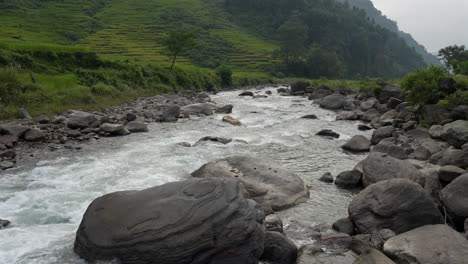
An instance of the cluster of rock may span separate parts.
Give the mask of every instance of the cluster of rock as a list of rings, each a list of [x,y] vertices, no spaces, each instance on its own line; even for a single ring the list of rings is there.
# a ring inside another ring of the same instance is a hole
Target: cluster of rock
[[[106,109],[101,112],[87,112],[76,110],[71,110],[66,113],[50,118],[43,115],[32,118],[25,109],[18,109],[24,119],[10,123],[0,124],[0,171],[15,167],[18,160],[18,156],[29,155],[37,149],[45,149],[52,151],[63,148],[80,149],[80,143],[95,141],[102,137],[123,136],[140,132],[148,132],[148,123],[155,122],[174,122],[181,118],[188,118],[192,115],[211,115],[216,112],[228,114],[232,112],[232,105],[220,106],[210,103],[210,96],[205,93],[198,93],[191,91],[184,91],[177,94],[141,98],[131,103],[117,106]],[[232,117],[228,122],[239,125]]]

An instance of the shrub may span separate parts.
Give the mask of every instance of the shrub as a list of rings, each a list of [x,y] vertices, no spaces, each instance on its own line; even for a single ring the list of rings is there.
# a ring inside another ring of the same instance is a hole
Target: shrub
[[[218,67],[216,71],[217,75],[220,77],[221,81],[221,85],[225,87],[227,86],[231,86],[233,83],[232,74],[232,70],[228,67],[224,65],[219,67]]]
[[[109,97],[113,97],[119,94],[119,89],[118,91],[115,87],[101,83],[97,83],[91,87],[91,92],[96,95],[101,96]]]
[[[18,79],[18,75],[16,70],[12,68],[4,68],[0,70],[0,103],[6,105],[12,104],[15,99],[20,92],[22,88],[22,82]]]
[[[402,89],[408,92],[407,99],[410,103],[423,105],[426,104],[434,104],[444,97],[444,95],[438,88],[438,84],[440,80],[446,77],[446,73],[442,67],[432,66],[427,69],[421,69],[409,74],[404,77],[401,83]]]

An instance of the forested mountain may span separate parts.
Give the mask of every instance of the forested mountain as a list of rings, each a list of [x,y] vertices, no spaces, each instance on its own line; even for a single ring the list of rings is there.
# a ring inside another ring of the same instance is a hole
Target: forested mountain
[[[410,47],[414,47],[417,52],[421,55],[427,64],[431,65],[431,64],[440,66],[441,64],[439,60],[435,55],[428,52],[424,46],[420,44],[409,34],[400,30],[396,22],[386,17],[380,10],[376,9],[371,0],[337,0],[343,3],[348,2],[349,5],[357,7],[364,10],[369,17],[376,23],[381,26],[391,31],[396,33],[405,40],[405,41]]]
[[[0,47],[11,49],[47,49],[47,44],[70,45],[98,53],[105,58],[145,62],[164,63],[168,61],[161,44],[169,31],[183,29],[188,30],[199,29],[196,48],[184,54],[179,62],[209,68],[227,65],[236,71],[266,72],[279,76],[346,78],[373,77],[399,77],[425,65],[421,56],[395,33],[372,22],[363,11],[332,0],[0,0]]]

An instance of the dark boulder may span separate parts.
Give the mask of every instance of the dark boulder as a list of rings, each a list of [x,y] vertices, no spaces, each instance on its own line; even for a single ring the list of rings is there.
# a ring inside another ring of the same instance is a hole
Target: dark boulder
[[[468,105],[462,105],[455,107],[452,111],[452,119],[455,120],[468,120]]]
[[[9,150],[1,151],[0,152],[0,158],[14,159],[15,158],[17,154],[16,153],[13,149],[7,149]]]
[[[402,101],[402,100],[393,97],[389,99],[387,103],[387,108],[390,109],[394,109],[403,102]]]
[[[375,108],[371,108],[365,112],[361,114],[360,113],[359,119],[366,122],[370,122],[374,119],[380,116],[380,112],[376,109]]]
[[[180,107],[176,105],[171,105],[173,106],[170,106],[164,110],[161,116],[161,121],[164,122],[173,122],[177,121],[181,113],[181,109]]]
[[[325,129],[320,131],[315,135],[326,137],[335,138],[339,138],[340,136],[339,134],[329,129]]]
[[[321,181],[327,183],[333,183],[334,181],[333,175],[329,172],[327,172],[323,174],[319,179],[319,181]]]
[[[295,264],[298,254],[298,250],[295,244],[285,236],[278,232],[272,232],[270,231],[266,233],[265,242],[264,252],[260,260],[266,261],[272,264]]]
[[[421,115],[428,124],[431,125],[437,124],[445,120],[450,119],[450,113],[444,108],[440,106],[434,104],[432,105],[426,105],[421,108]]]
[[[254,93],[250,91],[245,91],[241,93],[240,92],[239,96],[252,96],[253,98],[254,94]]]
[[[372,148],[372,152],[379,152],[387,154],[390,156],[398,159],[403,160],[408,158],[408,156],[404,148],[389,142],[381,141],[381,142]]]
[[[437,207],[425,190],[419,185],[407,179],[391,179],[393,180],[382,181],[375,184],[371,185],[357,195],[350,204],[348,209],[350,218],[358,230],[362,233],[370,233],[375,230],[386,229],[390,229],[399,234],[421,226],[432,224],[441,224],[444,220]]]
[[[441,153],[441,158],[437,160],[437,164],[441,166],[451,165],[456,166],[463,168],[468,168],[468,157],[467,153],[468,151],[464,150],[456,149],[448,149],[442,152]],[[436,156],[437,155],[433,155],[431,158],[432,161],[432,157]]]
[[[46,124],[50,122],[50,118],[49,120],[48,116],[44,115],[40,115],[40,116],[35,117],[34,116],[33,121],[40,124]]]
[[[362,174],[361,172],[356,170],[351,170],[353,171],[346,171],[341,173],[336,177],[335,184],[340,187],[346,189],[355,188],[362,185]]]
[[[370,126],[365,124],[359,124],[358,126],[358,130],[363,131],[368,131],[374,129]],[[370,141],[369,142],[370,144]]]
[[[188,114],[201,115],[212,115],[214,111],[215,106],[211,104],[205,103],[198,103],[200,104],[195,104],[187,105],[181,108],[181,112]]]
[[[24,135],[24,139],[27,141],[32,142],[38,142],[43,141],[46,139],[46,135],[41,131],[35,129],[31,129]]]
[[[386,138],[392,137],[393,133],[395,132],[395,128],[392,126],[384,126],[386,127],[382,127],[375,130],[372,136],[372,137],[371,141],[373,145],[379,144],[380,141]]]
[[[465,170],[456,166],[450,165],[446,165],[448,166],[444,166],[439,169],[439,179],[444,182],[451,182],[466,172]]]
[[[31,128],[24,126],[20,125],[16,125],[12,124],[14,125],[6,125],[0,126],[0,134],[13,136],[17,138],[22,138],[30,129]]]
[[[9,220],[6,220],[0,219],[0,229],[3,229],[9,226],[11,223]]]
[[[220,107],[215,110],[215,113],[225,114],[229,114],[232,113],[233,105],[227,105]]]
[[[278,215],[274,214],[270,214],[265,217],[265,222],[266,230],[269,231],[278,232],[283,233],[283,223],[281,219]]]
[[[348,151],[355,152],[367,152],[370,150],[371,146],[371,141],[364,136],[362,135],[357,135],[353,137],[350,140],[342,146],[343,149]]]
[[[399,85],[395,84],[391,84],[383,87],[381,91],[379,93],[378,98],[381,103],[385,103],[392,97],[400,99],[403,97],[403,93]]]
[[[346,217],[347,218],[342,218],[336,221],[332,226],[333,230],[334,230],[340,233],[344,233],[349,235],[351,236],[355,234],[355,229],[354,225],[350,220],[350,219]]]
[[[233,264],[237,263],[256,264],[263,252],[265,233],[262,223],[264,216],[253,201],[244,198],[241,184],[236,180],[204,179],[191,179],[183,182],[174,182],[140,191],[125,191],[108,194],[94,200],[88,208],[77,231],[74,250],[79,256],[89,262],[117,259],[119,263],[128,264],[132,263],[185,264],[220,263]]]
[[[300,117],[303,119],[318,119],[318,117],[316,115],[312,114],[311,115],[307,115]]]
[[[320,86],[320,87],[313,89],[312,93],[311,94],[308,98],[310,100],[320,99],[330,95],[334,93],[333,90],[326,86]]]
[[[299,81],[300,82],[296,82],[291,85],[291,94],[296,94],[298,92],[303,92],[303,94],[306,90],[306,88],[310,86],[310,84],[309,82]]]
[[[301,178],[294,173],[277,165],[277,162],[267,161],[258,158],[246,156],[234,156],[205,164],[199,169],[192,173],[192,176],[200,178],[234,178],[238,179],[244,183],[245,187],[251,198],[261,204],[266,204],[276,211],[286,209],[303,202],[309,197],[309,189]]]
[[[320,105],[320,107],[331,110],[336,110],[343,109],[346,104],[347,104],[347,100],[346,96],[339,94],[333,94],[328,96],[327,96],[321,100]]]
[[[149,132],[148,127],[144,122],[138,121],[132,121],[128,123],[127,122],[126,129],[129,131],[133,133]]]
[[[468,218],[468,173],[467,173],[460,176],[454,180],[443,189],[441,193],[442,202],[449,211],[450,212],[463,219]]]
[[[213,143],[220,143],[225,145],[231,143],[232,141],[232,139],[231,138],[215,137],[211,136],[207,136],[198,140],[193,146],[198,146],[206,142]]]

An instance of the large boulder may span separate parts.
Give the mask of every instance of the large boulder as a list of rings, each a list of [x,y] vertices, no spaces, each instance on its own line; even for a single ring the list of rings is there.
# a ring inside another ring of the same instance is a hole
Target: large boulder
[[[380,112],[376,109],[374,108],[372,108],[368,110],[361,114],[360,115],[360,120],[367,122],[369,122],[376,118],[380,116]]]
[[[311,85],[309,84],[311,83],[303,81],[299,81],[294,83],[291,85],[291,94],[293,95],[300,92],[305,93],[306,89],[307,88]]]
[[[77,110],[70,110],[67,115],[70,119],[67,122],[67,127],[71,129],[82,129],[90,127],[92,124],[98,121],[98,119],[95,115],[90,113]]]
[[[172,105],[172,106],[167,107],[163,112],[161,116],[161,121],[164,122],[173,122],[177,121],[181,113],[181,109],[180,107],[176,105]]]
[[[457,148],[459,148],[466,143],[468,143],[468,121],[464,120],[460,120],[447,124],[443,126],[443,132],[441,136],[444,140],[445,140],[451,145]]]
[[[263,205],[269,206],[276,211],[288,208],[305,201],[309,196],[309,192],[308,188],[302,179],[294,173],[279,166],[276,162],[263,160],[255,157],[241,156],[234,156],[205,164],[199,169],[192,173],[192,176],[202,178],[217,178],[221,177],[232,178],[236,178],[243,182],[251,198]]]
[[[387,154],[392,157],[402,160],[409,158],[405,150],[401,147],[392,143],[388,142],[381,141],[381,142],[372,148],[372,152],[379,152]]]
[[[30,129],[29,131],[25,133],[24,138],[27,141],[31,142],[35,142],[44,141],[46,138],[46,136],[44,132],[34,129]]]
[[[363,172],[363,182],[364,186],[368,186],[377,182],[397,178],[403,178],[411,180],[423,186],[425,182],[425,175],[419,171],[416,167],[405,161],[394,158],[386,154],[378,152],[371,152],[368,157],[364,160],[362,164]]]
[[[381,127],[374,131],[371,140],[372,144],[374,144],[375,145],[381,143],[379,142],[386,138],[392,137],[393,133],[395,132],[395,128],[392,126],[384,126],[386,127]]]
[[[134,133],[148,132],[149,131],[148,127],[144,122],[138,121],[130,121],[132,122],[128,122],[126,126],[126,129],[131,132]]]
[[[350,218],[358,230],[362,233],[371,233],[376,230],[389,229],[398,234],[405,232],[418,227],[430,224],[441,224],[444,220],[439,210],[427,192],[419,185],[407,179],[392,179],[371,185],[357,195],[350,204],[348,209]]]
[[[351,170],[353,171],[346,171],[341,173],[336,177],[335,184],[340,187],[343,188],[348,189],[355,188],[362,185],[362,174],[360,171],[356,170]]]
[[[456,89],[456,81],[452,78],[443,78],[445,79],[441,79],[438,83],[438,87],[440,91],[447,94],[451,94],[455,93]]]
[[[13,124],[9,125],[0,126],[0,134],[13,136],[17,138],[22,138],[30,129],[30,128],[25,126]]]
[[[447,225],[426,225],[394,237],[388,240],[384,245],[384,252],[398,263],[425,264],[468,264],[468,240]]]
[[[439,160],[438,158],[437,164],[441,166],[450,165],[457,166],[463,168],[468,168],[468,150],[452,149],[450,148],[440,153],[441,156]]]
[[[367,152],[370,150],[371,146],[371,141],[364,136],[362,135],[357,135],[353,137],[352,137],[348,142],[343,145],[342,146],[343,149],[348,151],[355,152]]]
[[[198,103],[200,104],[195,104],[187,105],[181,108],[181,112],[188,114],[201,115],[212,115],[216,107],[214,105],[206,103]]]
[[[343,109],[346,104],[347,104],[347,100],[346,96],[339,94],[334,94],[327,96],[321,100],[320,104],[320,108],[321,107],[326,109],[335,110]]]
[[[462,219],[468,218],[468,173],[465,173],[454,180],[449,184],[441,191],[441,195],[442,201],[446,208],[452,213],[459,217],[464,218]]]
[[[104,123],[99,126],[100,130],[106,133],[108,133],[112,135],[126,135],[130,133],[122,124],[116,124]]]
[[[264,252],[261,258],[263,261],[267,261],[272,264],[295,264],[298,254],[298,250],[295,244],[284,235],[278,232],[266,232]]]
[[[312,93],[309,97],[308,99],[311,100],[320,99],[325,97],[334,93],[333,90],[326,86],[320,86],[317,88],[313,89]]]
[[[391,84],[383,87],[379,94],[378,98],[381,103],[387,103],[388,100],[393,97],[396,98],[400,99],[404,96],[403,95],[402,91],[399,85],[395,84]]]
[[[264,216],[254,201],[244,199],[242,186],[238,181],[230,179],[191,179],[183,182],[174,182],[140,191],[125,191],[108,194],[94,200],[88,208],[77,231],[74,250],[79,256],[89,262],[117,259],[121,263],[195,264],[210,263],[236,263],[257,264],[263,252],[265,233],[262,223]]]

